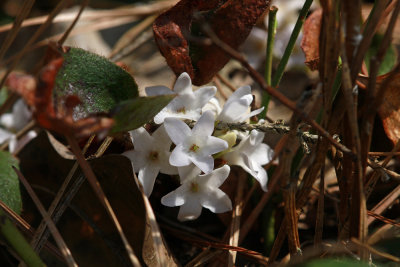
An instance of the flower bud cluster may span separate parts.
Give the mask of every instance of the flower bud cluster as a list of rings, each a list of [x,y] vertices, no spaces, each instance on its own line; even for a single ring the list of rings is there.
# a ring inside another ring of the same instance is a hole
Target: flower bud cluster
[[[224,132],[216,131],[214,127],[216,121],[232,123],[246,121],[252,116],[259,114],[263,108],[249,112],[249,107],[253,100],[250,86],[244,86],[237,89],[224,104],[223,109],[219,105],[218,100],[214,97],[217,90],[214,86],[203,87],[193,92],[190,76],[185,72],[178,77],[173,90],[163,86],[146,87],[146,92],[149,96],[165,94],[178,94],[159,114],[154,117],[154,122],[161,125],[151,136],[143,127],[130,132],[134,149],[124,153],[130,160],[146,195],[150,196],[158,173],[163,173],[171,175],[179,174],[181,186],[161,199],[162,204],[173,207],[180,206],[178,220],[192,220],[199,217],[203,207],[208,209],[215,213],[222,213],[232,209],[231,199],[219,188],[228,177],[230,170],[230,165],[236,165],[241,167],[259,182],[263,190],[267,190],[267,173],[262,166],[268,163],[272,158],[273,150],[263,142],[264,133],[254,130],[250,132],[240,133],[233,131]],[[186,119],[197,121],[191,129],[183,120]],[[216,158],[225,165],[216,169],[214,162]],[[238,134],[242,140],[237,144]]]

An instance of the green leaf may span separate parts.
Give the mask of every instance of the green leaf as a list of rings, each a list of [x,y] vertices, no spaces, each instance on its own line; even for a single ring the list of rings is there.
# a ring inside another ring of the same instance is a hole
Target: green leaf
[[[140,97],[132,99],[125,101],[119,105],[113,112],[114,116],[115,124],[113,128],[111,129],[111,133],[115,133],[120,132],[133,130],[139,128],[152,119],[176,96],[174,95],[162,95],[160,96],[144,97]]]
[[[370,265],[369,264],[365,262],[352,260],[348,259],[322,259],[320,260],[316,260],[304,263],[298,265],[294,265],[297,267],[318,267],[322,266],[327,267],[367,267]]]
[[[9,207],[15,212],[19,214],[21,213],[22,205],[21,195],[18,176],[12,168],[12,166],[18,167],[18,161],[8,152],[4,151],[0,151],[0,199]]]
[[[53,95],[56,102],[61,103],[66,95],[75,95],[79,97],[82,102],[74,111],[75,118],[81,118],[85,117],[90,113],[108,112],[121,102],[138,96],[138,87],[131,75],[120,67],[103,57],[79,48],[71,48],[63,55],[64,59],[63,65],[56,76],[56,85],[53,92]]]
[[[397,53],[395,48],[392,43],[388,49],[380,66],[379,69],[378,75],[382,75],[387,73],[391,71],[396,63],[397,61]],[[369,48],[366,54],[366,56],[365,60],[368,70],[370,70],[370,61],[372,57],[376,55],[377,52],[383,38],[383,34],[376,34],[373,38],[373,39]]]

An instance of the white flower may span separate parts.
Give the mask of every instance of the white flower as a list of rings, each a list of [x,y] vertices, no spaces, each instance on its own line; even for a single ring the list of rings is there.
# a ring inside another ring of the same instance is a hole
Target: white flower
[[[266,164],[272,160],[273,154],[273,150],[266,144],[262,143],[264,137],[264,133],[259,132],[253,129],[250,134],[244,139],[235,147],[233,147],[232,151],[225,154],[221,157],[230,165],[237,165],[243,168],[247,172],[253,176],[260,184],[263,190],[267,192],[267,184],[268,178],[267,173],[262,166]]]
[[[174,117],[183,119],[198,120],[201,115],[202,107],[216,94],[216,88],[213,86],[199,88],[199,89],[193,92],[190,76],[184,72],[178,78],[172,91],[168,88],[164,86],[154,86],[145,88],[147,96],[174,94],[178,94],[163,110],[154,117],[154,122],[158,124],[163,123],[165,118],[170,117]]]
[[[9,140],[9,145],[8,143],[9,151],[12,153],[16,152],[26,145],[29,141],[37,136],[36,132],[32,130],[20,137],[19,141],[15,133],[25,127],[30,120],[32,116],[32,114],[23,100],[24,99],[20,99],[15,102],[12,108],[12,113],[6,113],[0,116],[0,125],[5,127],[7,129],[0,128],[0,145],[8,140]]]
[[[124,152],[123,155],[127,156],[131,161],[135,172],[139,172],[138,178],[143,187],[144,193],[149,197],[154,187],[155,180],[159,172],[172,175],[179,173],[176,167],[172,166],[168,163],[168,159],[171,153],[170,151],[170,147],[172,143],[165,131],[163,124],[153,133],[152,137],[143,127],[129,132],[134,146],[134,150]]]
[[[261,113],[264,107],[253,111],[249,113],[249,107],[253,100],[253,97],[251,93],[251,86],[242,86],[235,91],[228,99],[225,104],[221,112],[217,118],[218,121],[226,122],[230,123],[237,122],[242,122],[246,120],[251,117]]]
[[[186,166],[193,163],[205,173],[210,173],[214,167],[214,160],[212,155],[228,148],[227,142],[217,137],[211,136],[214,130],[214,117],[212,111],[206,111],[200,118],[192,129],[181,120],[174,118],[166,118],[164,124],[166,131],[176,146],[172,152],[169,161],[173,165],[179,167]]]
[[[228,196],[221,190],[219,188],[229,175],[230,167],[227,165],[215,170],[208,174],[200,175],[201,170],[192,165],[179,171],[182,185],[174,191],[164,196],[161,200],[162,204],[170,207],[181,206],[179,211],[178,218],[180,221],[191,220],[198,218],[202,212],[202,207],[206,208],[215,213],[221,213],[232,210],[232,203]]]
[[[20,99],[15,102],[15,103],[12,108],[12,113],[7,113],[0,116],[0,124],[12,131],[18,131],[22,129],[30,120],[32,116],[32,114],[23,100],[24,99]]]

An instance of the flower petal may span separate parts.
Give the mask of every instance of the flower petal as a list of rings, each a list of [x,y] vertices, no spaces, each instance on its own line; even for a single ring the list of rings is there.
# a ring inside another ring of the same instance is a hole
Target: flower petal
[[[154,140],[153,139],[147,131],[142,127],[139,128],[132,131],[129,131],[135,150],[140,151],[148,151],[152,149]]]
[[[185,149],[182,144],[178,144],[172,152],[169,159],[169,163],[174,166],[180,167],[189,165],[191,162],[188,155],[185,150]]]
[[[217,188],[214,190],[210,191],[206,194],[204,194],[200,200],[201,205],[205,208],[206,208],[215,213],[221,213],[226,212],[232,210],[232,204],[230,198],[221,190]]]
[[[185,72],[178,77],[175,83],[173,91],[181,95],[182,94],[193,94],[192,85],[192,83],[189,75]]]
[[[135,150],[130,150],[123,153],[121,154],[124,156],[125,156],[129,158],[132,164],[134,171],[134,172],[138,173],[140,169],[144,168],[148,161],[145,154],[143,152]]]
[[[138,178],[143,187],[143,190],[146,196],[150,196],[152,192],[156,178],[159,172],[159,168],[157,165],[153,164],[147,164],[144,168],[140,169],[139,173]]]
[[[202,171],[207,174],[208,173],[209,173],[213,170],[214,166],[214,160],[212,156],[205,156],[205,157],[197,155],[198,154],[193,154],[189,156],[190,160]]]
[[[172,142],[165,129],[164,125],[161,125],[152,135],[155,147],[160,151],[170,151],[170,147],[172,143]]]
[[[192,130],[192,135],[197,136],[209,136],[213,133],[214,129],[214,116],[212,112],[210,111],[205,111],[200,118],[194,126]]]
[[[180,167],[178,169],[181,184],[184,183],[185,180],[189,179],[193,179],[199,175],[201,174],[201,170],[195,165],[193,164],[189,164],[191,165]]]
[[[274,151],[266,144],[262,143],[255,147],[254,146],[254,151],[250,154],[251,159],[261,165],[264,165],[268,163],[272,160]]]
[[[180,208],[178,215],[178,220],[183,221],[196,219],[201,215],[202,207],[199,202],[195,201],[191,201],[188,199],[185,204],[183,204]]]
[[[191,135],[191,129],[185,123],[178,119],[174,118],[166,118],[164,121],[164,125],[167,132],[173,143],[177,145],[184,142],[185,141],[187,137]]]
[[[203,108],[215,95],[217,90],[216,87],[212,86],[206,86],[208,87],[204,87],[197,89],[199,90],[194,91],[194,96],[196,100],[195,104],[195,108]]]
[[[228,143],[224,140],[217,137],[212,136],[208,136],[204,145],[203,145],[198,153],[199,155],[204,156],[208,155],[212,155],[219,152],[224,150],[228,148]]]
[[[229,174],[230,170],[230,168],[228,165],[224,165],[208,174],[202,175],[198,178],[200,181],[207,185],[207,187],[213,188],[217,188],[221,186],[227,178]]]
[[[145,91],[147,95],[148,96],[167,95],[174,94],[174,92],[170,89],[168,87],[162,86],[150,86],[152,87],[147,87],[146,86]]]
[[[165,174],[174,175],[178,174],[178,169],[176,166],[172,166],[169,162],[169,158],[171,154],[172,153],[168,152],[165,151],[159,154],[159,159],[158,163],[160,168],[160,172]]]
[[[226,102],[226,104],[237,101],[247,95],[250,95],[252,101],[251,88],[251,87],[247,85],[239,88],[235,91],[232,94],[228,99]],[[250,101],[249,105],[251,103]]]
[[[183,205],[186,201],[187,187],[185,186],[180,186],[180,187],[176,189],[176,190],[169,193],[161,198],[161,203],[166,206],[172,207],[179,206]]]

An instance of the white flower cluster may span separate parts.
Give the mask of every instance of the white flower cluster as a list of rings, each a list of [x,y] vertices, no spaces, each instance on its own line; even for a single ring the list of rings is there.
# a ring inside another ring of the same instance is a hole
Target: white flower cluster
[[[272,158],[272,149],[262,142],[265,134],[254,130],[250,133],[242,133],[240,143],[236,145],[237,132],[218,132],[214,130],[215,121],[227,122],[229,123],[246,121],[249,117],[259,114],[264,108],[249,112],[250,105],[253,100],[250,86],[243,86],[236,90],[226,102],[222,109],[219,105],[218,101],[214,96],[216,92],[216,87],[203,87],[193,92],[190,76],[186,73],[182,73],[178,78],[174,86],[173,91],[163,86],[148,87],[145,92],[149,95],[172,94],[178,94],[160,113],[155,116],[154,122],[161,125],[151,136],[143,127],[130,132],[135,149],[124,153],[131,161],[135,172],[138,172],[138,178],[147,196],[151,194],[157,176],[159,172],[171,175],[179,174],[181,186],[161,199],[162,204],[172,207],[180,206],[178,220],[192,220],[198,218],[201,213],[203,207],[208,209],[215,213],[222,213],[232,209],[231,199],[219,188],[229,175],[230,169],[229,165],[236,165],[240,166],[257,180],[265,192],[268,176],[262,165],[267,164]],[[226,165],[214,170],[214,158],[220,158]],[[197,122],[192,129],[181,119],[193,120]],[[171,146],[173,142],[175,146],[171,152]]]

